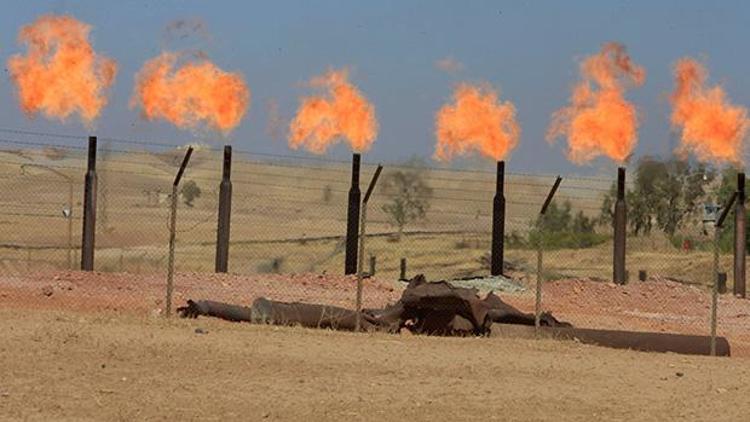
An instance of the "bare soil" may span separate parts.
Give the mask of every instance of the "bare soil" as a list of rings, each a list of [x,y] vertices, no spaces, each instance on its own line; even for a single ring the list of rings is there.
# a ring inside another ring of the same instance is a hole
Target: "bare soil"
[[[0,419],[5,420],[399,420],[633,420],[644,421],[689,420],[741,421],[750,413],[750,368],[744,360],[630,352],[548,340],[515,340],[499,338],[442,338],[379,334],[362,334],[238,324],[209,319],[183,320],[118,313],[3,309],[0,314]]]
[[[664,279],[653,278],[645,282],[633,282],[624,286],[599,281],[575,279],[549,282],[543,288],[543,308],[552,312],[559,318],[580,327],[709,335],[710,292],[702,287],[692,286]],[[0,277],[0,308],[88,311],[123,311],[141,315],[159,315],[164,313],[166,276],[157,274],[151,275],[116,273],[57,272]],[[209,299],[249,305],[254,298],[261,296],[279,300],[332,304],[352,308],[355,302],[356,282],[355,277],[311,274],[276,275],[272,274],[243,276],[196,273],[178,273],[175,278],[174,307],[183,305],[187,299]],[[750,300],[736,298],[731,295],[722,295],[719,304],[718,333],[728,338],[734,357],[750,357]],[[401,283],[370,278],[365,280],[364,303],[365,307],[379,307],[397,300],[403,287]],[[503,299],[527,312],[533,312],[534,292],[530,289],[520,294],[499,293]]]

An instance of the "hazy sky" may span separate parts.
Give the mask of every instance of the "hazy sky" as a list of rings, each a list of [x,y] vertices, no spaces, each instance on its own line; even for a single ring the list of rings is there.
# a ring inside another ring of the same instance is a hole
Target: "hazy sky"
[[[573,83],[578,79],[578,59],[599,50],[602,43],[615,40],[625,44],[634,61],[646,67],[647,83],[627,94],[642,114],[636,157],[646,154],[666,154],[670,149],[669,105],[665,97],[672,88],[671,67],[675,60],[686,55],[702,58],[708,64],[712,82],[722,82],[733,102],[750,106],[750,85],[746,81],[750,71],[750,2],[744,1],[415,1],[179,1],[175,0],[147,1],[20,1],[6,0],[0,19],[0,55],[5,63],[10,55],[22,51],[16,41],[18,28],[44,13],[68,13],[93,26],[92,39],[96,51],[119,61],[119,73],[95,132],[101,136],[160,140],[180,145],[206,137],[175,129],[165,122],[148,122],[128,107],[134,75],[144,62],[166,48],[190,48],[203,50],[220,68],[242,72],[251,90],[252,102],[248,115],[228,139],[239,149],[262,152],[289,153],[285,139],[273,139],[266,132],[269,102],[276,102],[281,116],[288,122],[296,109],[299,96],[308,92],[300,83],[330,67],[350,66],[352,80],[375,105],[381,132],[366,160],[400,160],[415,155],[431,158],[434,147],[434,115],[459,81],[488,81],[517,106],[523,137],[507,163],[511,171],[592,173],[612,165],[603,159],[579,169],[564,157],[564,141],[551,146],[543,139],[551,113],[566,103]],[[0,126],[75,134],[89,133],[75,118],[64,124],[40,116],[30,120],[18,109],[15,90],[6,72],[0,83]],[[178,19],[201,19],[209,34],[176,42],[165,38],[165,26]],[[453,72],[442,71],[435,63],[450,56],[455,62]],[[349,153],[342,144],[330,151],[329,156],[341,158]],[[480,159],[455,165],[492,165]],[[217,145],[226,141],[216,136]]]

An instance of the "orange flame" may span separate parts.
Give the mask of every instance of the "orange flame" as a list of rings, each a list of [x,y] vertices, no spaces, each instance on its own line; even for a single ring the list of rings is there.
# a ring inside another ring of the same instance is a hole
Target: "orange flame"
[[[473,150],[477,151],[496,160],[502,160],[517,145],[520,134],[520,127],[516,120],[516,109],[510,101],[499,102],[497,93],[489,86],[481,87],[463,83],[456,88],[453,97],[454,104],[446,104],[438,112],[436,116],[436,133],[437,141],[435,157],[440,160],[448,160],[454,155],[461,155]]]
[[[72,114],[78,113],[84,124],[89,125],[98,117],[101,110],[107,103],[107,98],[103,92],[111,85],[116,75],[117,65],[114,60],[96,54],[89,41],[90,26],[70,16],[45,15],[38,18],[34,23],[22,27],[18,36],[19,43],[27,45],[27,55],[13,55],[8,61],[8,67],[12,80],[16,83],[21,107],[24,112],[31,115],[41,112],[46,116],[64,121]]]
[[[551,141],[560,136],[566,136],[568,141],[568,157],[576,163],[583,163],[603,154],[620,163],[626,161],[637,143],[638,116],[635,107],[622,97],[627,86],[641,86],[645,79],[645,72],[643,68],[631,62],[624,46],[617,43],[606,43],[598,54],[586,58],[580,65],[581,80],[574,88],[569,105],[555,112],[546,138]]]
[[[291,148],[296,149],[303,146],[313,153],[322,153],[337,140],[344,139],[348,141],[354,151],[360,152],[367,151],[377,135],[378,127],[374,107],[362,94],[357,88],[348,81],[348,72],[345,68],[338,71],[330,70],[323,75],[313,78],[309,84],[312,88],[325,89],[327,96],[314,96],[302,98],[300,106],[295,117],[290,124],[289,144]]]
[[[671,120],[673,126],[681,128],[682,132],[681,140],[682,144],[678,149],[678,153],[693,152],[702,160],[720,162],[731,162],[738,163],[742,162],[743,144],[750,123],[745,107],[732,105],[726,98],[725,91],[719,86],[708,88],[705,85],[708,73],[702,64],[690,58],[683,58],[675,64],[674,73],[676,86],[671,98],[673,108]]]
[[[150,120],[162,118],[182,129],[194,129],[205,124],[226,134],[235,128],[241,121],[250,103],[250,92],[241,75],[223,71],[205,58],[198,58],[196,62],[177,64],[181,57],[177,53],[165,52],[146,62],[136,77],[136,85],[130,107],[139,105],[145,117]]]

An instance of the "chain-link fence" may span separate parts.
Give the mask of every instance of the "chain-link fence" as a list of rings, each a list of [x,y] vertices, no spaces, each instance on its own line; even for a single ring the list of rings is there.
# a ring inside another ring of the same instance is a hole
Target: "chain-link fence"
[[[495,173],[493,167],[458,170],[409,163],[384,163],[384,170],[368,206],[366,253],[361,258],[365,273],[364,307],[379,307],[398,299],[405,285],[401,280],[423,273],[430,280],[450,280],[457,285],[477,288],[483,294],[491,290],[523,311],[534,312],[538,246],[542,244],[543,273],[542,309],[579,327],[708,335],[713,281],[713,226],[697,219],[669,237],[658,231],[627,237],[627,285],[612,284],[612,227],[608,220],[605,200],[613,185],[613,178],[565,177],[544,219],[538,214],[556,176],[508,173],[505,180],[505,263],[502,277],[490,277],[490,252]],[[162,311],[164,304],[169,232],[168,228],[171,185],[185,149],[153,142],[100,138],[97,163],[98,177],[95,275],[73,271],[80,265],[83,188],[87,157],[83,137],[0,130],[0,183],[5,194],[0,205],[1,262],[0,302],[13,306]],[[179,188],[175,257],[175,300],[178,305],[191,298],[248,304],[256,297],[354,307],[356,284],[354,276],[344,276],[348,195],[351,177],[351,161],[234,151],[232,169],[231,238],[229,252],[229,274],[214,274],[219,190],[222,174],[222,150],[197,147]],[[718,317],[719,334],[729,338],[735,352],[750,354],[750,302],[727,293],[720,295]],[[728,272],[727,291],[732,292],[732,249],[720,250],[720,272]],[[363,193],[376,167],[364,156],[360,183]]]

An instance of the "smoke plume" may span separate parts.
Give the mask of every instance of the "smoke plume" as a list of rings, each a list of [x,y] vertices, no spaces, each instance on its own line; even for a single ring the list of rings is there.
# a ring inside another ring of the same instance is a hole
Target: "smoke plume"
[[[458,73],[464,69],[464,65],[453,57],[448,56],[435,61],[435,67],[440,70],[447,73],[452,74]]]

